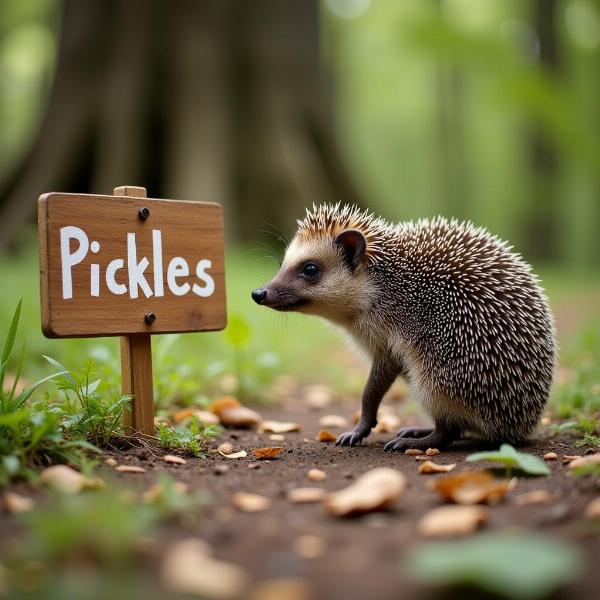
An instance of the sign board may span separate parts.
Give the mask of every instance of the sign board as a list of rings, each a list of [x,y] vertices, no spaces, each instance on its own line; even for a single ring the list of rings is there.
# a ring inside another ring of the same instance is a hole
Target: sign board
[[[213,203],[147,199],[145,188],[124,186],[115,188],[113,196],[51,193],[40,196],[38,206],[38,225],[41,285],[42,329],[47,337],[121,336],[122,393],[133,396],[131,409],[125,416],[125,424],[135,434],[154,435],[151,334],[219,330],[226,326],[223,217],[221,206]]]
[[[133,197],[49,193],[39,198],[39,228],[42,318],[43,333],[48,337],[110,336],[138,333],[162,333],[219,330],[226,326],[224,267],[224,244],[222,208],[212,203],[161,200]]]

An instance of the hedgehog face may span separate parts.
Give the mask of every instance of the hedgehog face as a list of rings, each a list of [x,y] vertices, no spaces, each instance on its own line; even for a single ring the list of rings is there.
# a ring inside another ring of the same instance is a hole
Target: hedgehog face
[[[296,236],[286,251],[283,263],[277,275],[263,287],[253,291],[252,296],[256,302],[280,311],[295,311],[321,316],[344,324],[351,320],[357,310],[368,302],[368,288],[366,278],[366,241],[362,233],[356,230],[345,230],[334,238],[328,235],[322,236],[313,236],[307,239]]]

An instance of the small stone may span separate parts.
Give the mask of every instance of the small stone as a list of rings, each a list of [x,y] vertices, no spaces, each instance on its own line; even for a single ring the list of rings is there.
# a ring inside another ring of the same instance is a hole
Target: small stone
[[[543,457],[545,461],[554,461],[558,459],[558,454],[554,452],[547,452]]]
[[[268,437],[273,441],[283,441],[285,440],[285,436],[282,434],[272,434]]]
[[[213,471],[216,475],[222,475],[226,473],[230,470],[229,466],[225,465],[216,465]]]
[[[106,459],[104,461],[106,465],[114,467],[117,466],[118,463],[117,462],[114,458],[110,457]]]
[[[256,463],[251,463],[247,465],[248,467],[248,469],[253,470],[260,469],[260,464]]]
[[[239,510],[246,512],[260,512],[266,510],[270,507],[271,501],[269,498],[258,494],[243,492],[236,492],[232,497],[232,504]]]
[[[327,493],[325,489],[305,487],[303,488],[297,488],[289,490],[287,497],[289,501],[295,504],[321,502]]]
[[[142,467],[141,467],[134,465],[119,465],[114,468],[115,471],[123,473],[145,473],[146,471],[147,470]]]
[[[187,461],[181,457],[173,455],[166,455],[162,457],[163,461],[169,464],[184,465],[188,462]]]
[[[435,456],[441,454],[440,450],[436,448],[428,448],[425,452],[426,455],[429,456]]]
[[[310,469],[307,474],[309,480],[314,481],[321,481],[325,480],[327,476],[325,472],[319,469],[313,468],[315,469]]]
[[[225,442],[218,446],[217,451],[222,454],[229,455],[227,454],[232,454],[234,451],[234,447],[231,443],[227,442]]]

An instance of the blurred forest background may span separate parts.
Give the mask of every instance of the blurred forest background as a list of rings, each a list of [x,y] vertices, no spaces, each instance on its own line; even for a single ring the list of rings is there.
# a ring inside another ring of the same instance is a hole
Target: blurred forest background
[[[592,313],[597,309],[600,211],[600,6],[599,0],[258,0],[243,2],[231,0],[2,0],[0,27],[0,243],[4,250],[0,263],[3,284],[12,293],[1,301],[3,328],[19,296],[25,296],[25,315],[38,328],[37,278],[32,228],[38,194],[49,191],[110,193],[115,185],[145,185],[150,196],[216,201],[224,204],[229,241],[228,264],[229,307],[235,323],[248,321],[255,343],[298,334],[292,368],[322,334],[303,323],[286,329],[276,315],[266,315],[250,305],[249,290],[265,281],[278,265],[257,260],[265,244],[281,252],[281,242],[264,230],[290,235],[305,206],[324,201],[356,202],[395,221],[439,214],[467,218],[510,240],[541,272],[554,300],[567,293],[585,297],[586,311],[575,301],[565,313]],[[35,334],[31,348],[42,351],[52,343]],[[221,334],[203,334],[204,341]]]

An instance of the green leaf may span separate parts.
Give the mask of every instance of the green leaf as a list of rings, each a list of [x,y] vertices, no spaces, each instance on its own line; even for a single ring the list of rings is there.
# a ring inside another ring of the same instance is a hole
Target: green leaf
[[[421,543],[406,559],[405,567],[408,574],[421,583],[447,586],[466,585],[513,600],[535,600],[543,598],[574,579],[578,574],[583,561],[577,549],[560,540],[528,532],[490,532],[462,541]]]
[[[13,455],[3,456],[2,460],[4,469],[11,475],[14,475],[19,472],[20,468],[20,460],[17,456]]]
[[[0,369],[0,390],[3,389],[6,366],[11,355],[15,339],[21,312],[22,300],[19,300],[11,321],[7,337],[5,341],[0,359],[0,364],[3,366]]]
[[[466,461],[473,462],[483,460],[499,462],[510,468],[516,467],[521,469],[531,475],[550,475],[550,470],[546,464],[540,459],[532,455],[519,452],[509,444],[502,444],[499,451],[480,452],[470,455],[466,458]]]
[[[70,384],[76,389],[78,385],[77,382],[71,373],[58,361],[46,355],[42,355],[47,361],[59,370],[58,374],[63,375]]]

